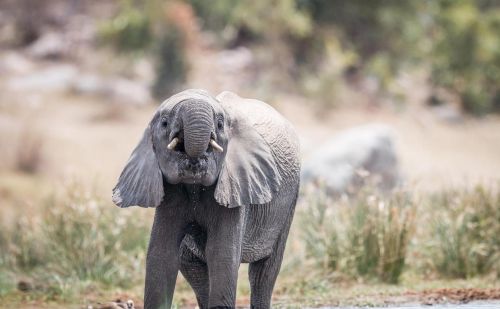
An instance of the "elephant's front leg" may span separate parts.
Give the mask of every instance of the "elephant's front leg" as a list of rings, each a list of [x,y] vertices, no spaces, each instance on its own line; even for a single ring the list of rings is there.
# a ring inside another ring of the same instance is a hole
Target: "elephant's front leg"
[[[207,231],[206,255],[209,277],[209,308],[235,308],[238,271],[241,259],[242,231],[242,223],[244,211],[240,208],[224,208],[220,207],[215,218]]]
[[[180,262],[179,259],[179,252],[180,244],[184,235],[185,217],[181,208],[159,206],[156,211],[146,261],[146,273],[145,286],[144,309],[167,309],[171,307],[174,290]]]

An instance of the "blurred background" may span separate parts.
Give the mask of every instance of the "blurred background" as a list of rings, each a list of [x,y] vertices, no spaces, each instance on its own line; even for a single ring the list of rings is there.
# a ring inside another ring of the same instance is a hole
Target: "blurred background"
[[[157,106],[170,95],[187,88],[204,88],[215,96],[225,89],[269,103],[293,123],[301,139],[303,163],[303,190],[276,293],[276,305],[356,304],[406,300],[438,301],[422,291],[439,287],[455,287],[448,299],[460,301],[466,288],[489,288],[488,298],[500,297],[499,283],[500,271],[500,196],[498,189],[500,166],[500,2],[493,0],[354,1],[320,0],[227,0],[213,1],[191,0],[43,0],[1,0],[0,5],[0,301],[0,306],[36,308],[81,307],[118,299],[133,298],[140,307],[144,268],[144,257],[153,210],[118,209],[109,201],[113,185]],[[194,296],[180,276],[175,301],[180,306],[194,306]],[[243,266],[238,302],[248,304],[248,287]],[[421,291],[413,295],[400,297],[409,290]]]

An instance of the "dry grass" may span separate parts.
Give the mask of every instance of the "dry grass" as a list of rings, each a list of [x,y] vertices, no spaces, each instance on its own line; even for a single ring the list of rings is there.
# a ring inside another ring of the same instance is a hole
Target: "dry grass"
[[[70,186],[62,196],[54,195],[44,200],[41,213],[23,215],[16,220],[12,228],[2,227],[0,242],[0,272],[10,280],[9,284],[3,284],[4,290],[16,286],[17,282],[26,282],[27,290],[33,293],[40,293],[51,299],[70,298],[93,286],[100,287],[131,288],[142,284],[142,275],[149,231],[149,223],[144,216],[134,216],[132,212],[115,213],[118,209],[101,200],[78,186]]]
[[[430,256],[429,264],[442,276],[453,278],[470,278],[480,275],[495,274],[500,279],[500,194],[497,190],[480,186],[467,190],[448,190],[434,194],[427,202],[425,208],[427,213],[432,212],[432,216],[428,219],[430,244],[427,251]]]
[[[362,284],[375,295],[378,288],[399,295],[410,285],[422,287],[434,281],[427,282],[428,274],[420,270],[422,265],[431,270],[435,278],[467,278],[475,280],[485,275],[499,270],[497,261],[500,250],[497,237],[500,226],[498,214],[500,198],[496,191],[484,187],[473,190],[444,191],[437,195],[432,194],[416,198],[404,192],[383,195],[365,190],[356,197],[333,200],[321,192],[306,193],[303,197],[289,241],[295,249],[306,254],[287,254],[276,288],[277,306],[288,307],[290,301],[310,304],[331,303],[348,303],[355,298],[357,304],[365,304],[368,294],[353,290],[353,286]],[[144,262],[152,214],[142,209],[119,209],[79,185],[69,185],[62,194],[54,194],[42,201],[40,209],[36,213],[22,214],[12,220],[16,224],[0,227],[0,297],[12,299],[20,295],[45,302],[86,303],[111,300],[118,291],[125,291],[133,298],[141,294],[144,272]],[[193,304],[193,294],[184,280],[179,279],[175,300],[179,305]],[[245,273],[246,267],[242,267],[238,292],[240,302],[247,303],[249,291]],[[332,294],[332,290],[339,288],[344,291],[349,290],[349,301],[346,295]],[[457,254],[449,254],[457,245],[468,250],[459,250]],[[439,234],[443,221],[446,226],[446,234]],[[429,218],[440,218],[434,224]],[[414,255],[415,251],[427,254]]]
[[[405,265],[405,260],[415,221],[416,204],[407,194],[400,192],[385,196],[369,191],[363,191],[354,197],[337,199],[326,196],[322,188],[304,195],[305,203],[302,213],[298,215],[302,229],[307,256],[317,261],[317,266],[327,272],[337,273],[339,277],[355,278],[359,277],[374,278],[386,283],[397,283]]]

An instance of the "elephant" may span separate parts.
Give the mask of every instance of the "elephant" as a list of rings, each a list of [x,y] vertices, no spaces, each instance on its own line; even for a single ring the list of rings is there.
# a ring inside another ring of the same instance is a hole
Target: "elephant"
[[[156,208],[146,260],[144,303],[146,309],[170,308],[179,270],[193,289],[200,308],[235,308],[238,269],[241,263],[249,263],[249,276],[252,308],[270,308],[273,289],[280,269],[285,247],[297,200],[300,182],[300,166],[298,138],[292,125],[272,107],[258,100],[243,98],[231,92],[224,92],[215,97],[201,89],[189,89],[173,95],[160,105],[126,164],[113,191],[113,202],[120,207],[138,206]]]

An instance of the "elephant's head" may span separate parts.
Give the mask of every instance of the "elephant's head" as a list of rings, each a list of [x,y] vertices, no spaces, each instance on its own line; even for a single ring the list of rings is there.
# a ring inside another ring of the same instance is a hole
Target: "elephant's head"
[[[267,143],[242,114],[231,107],[235,98],[242,100],[234,94],[233,102],[221,102],[203,90],[186,90],[168,99],[159,107],[144,133],[142,139],[134,150],[113,191],[113,200],[120,208],[135,205],[146,207],[156,207],[166,198],[164,185],[195,184],[206,186],[216,185],[215,198],[219,204],[229,207],[253,204],[263,204],[269,202],[279,186],[281,180],[272,151]]]

